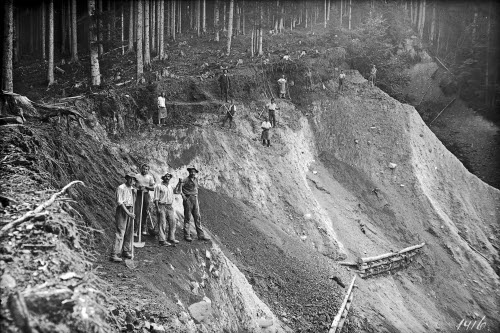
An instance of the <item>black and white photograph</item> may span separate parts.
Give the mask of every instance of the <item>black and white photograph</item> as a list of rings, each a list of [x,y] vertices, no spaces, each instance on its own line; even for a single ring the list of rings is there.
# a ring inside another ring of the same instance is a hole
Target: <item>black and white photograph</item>
[[[0,332],[13,333],[409,333],[500,332],[500,2],[491,0],[5,0],[0,4],[1,66],[0,120]]]

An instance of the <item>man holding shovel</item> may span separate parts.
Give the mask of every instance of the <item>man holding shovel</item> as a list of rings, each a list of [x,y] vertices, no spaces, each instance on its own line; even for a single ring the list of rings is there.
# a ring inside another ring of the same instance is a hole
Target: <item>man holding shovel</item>
[[[141,173],[134,175],[137,181],[136,186],[138,191],[137,194],[137,199],[135,205],[135,212],[138,213],[138,223],[136,222],[134,229],[136,233],[142,232],[142,235],[147,235],[147,231],[146,220],[149,207],[150,199],[149,191],[153,191],[154,189],[155,181],[153,177],[149,172],[149,166],[146,164],[141,164]]]
[[[175,194],[181,194],[183,199],[184,215],[184,239],[188,242],[192,241],[190,230],[190,221],[191,215],[193,215],[196,231],[198,236],[198,240],[205,241],[211,240],[204,233],[201,223],[201,216],[199,211],[198,192],[199,185],[197,177],[198,171],[195,167],[192,166],[187,168],[189,175],[186,179],[179,178],[179,181],[174,191]]]
[[[121,257],[123,251],[123,257],[128,259],[132,258],[131,252],[132,248],[131,244],[133,219],[135,219],[135,215],[133,212],[133,208],[135,196],[135,189],[132,187],[136,180],[134,173],[125,174],[125,183],[119,186],[116,191],[116,200],[117,204],[116,208],[115,219],[116,230],[115,235],[115,239],[111,256],[111,261],[118,262],[124,261]]]
[[[155,186],[154,193],[154,201],[158,214],[158,224],[159,246],[170,246],[179,243],[175,238],[176,220],[175,222],[174,211],[172,206],[174,198],[174,191],[172,187],[169,183],[172,177],[172,174],[168,173],[161,177],[162,183]],[[168,238],[165,236],[167,223],[168,221]]]

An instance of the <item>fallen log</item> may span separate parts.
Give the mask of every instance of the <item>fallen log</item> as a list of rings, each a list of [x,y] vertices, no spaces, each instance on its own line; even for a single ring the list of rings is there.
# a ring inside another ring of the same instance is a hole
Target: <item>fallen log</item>
[[[23,119],[19,116],[4,116],[0,117],[0,125],[15,124],[22,124],[24,123]]]
[[[429,127],[443,112],[443,111],[455,101],[457,97],[454,97],[456,98],[452,98],[454,99],[448,103],[439,113],[429,124]]]
[[[347,315],[349,309],[352,302],[353,295],[352,291],[354,286],[355,278],[356,280],[356,275],[354,275],[340,308],[331,325],[328,333],[332,333],[341,332],[343,324]]]
[[[8,307],[16,325],[20,330],[21,332],[26,333],[30,333],[34,332],[33,326],[32,326],[29,313],[26,304],[25,300],[22,294],[18,291],[12,294],[8,298]]]
[[[0,238],[3,237],[8,230],[19,225],[28,220],[32,218],[40,213],[53,203],[59,196],[63,195],[66,190],[73,185],[79,183],[85,186],[85,184],[81,181],[73,181],[68,184],[60,191],[52,195],[49,200],[46,201],[40,205],[34,210],[28,212],[21,217],[11,222],[4,226],[0,230]]]

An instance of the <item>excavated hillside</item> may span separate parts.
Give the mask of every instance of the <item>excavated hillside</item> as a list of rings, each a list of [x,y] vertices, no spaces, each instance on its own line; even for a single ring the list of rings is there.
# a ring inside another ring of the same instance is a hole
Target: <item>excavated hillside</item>
[[[114,326],[133,331],[164,329],[169,332],[327,332],[355,272],[338,263],[386,253],[425,242],[421,256],[405,270],[366,279],[358,278],[345,332],[454,332],[461,321],[484,320],[483,332],[495,332],[500,326],[498,259],[500,207],[500,192],[470,173],[435,137],[412,106],[402,104],[367,83],[356,71],[348,72],[345,93],[336,95],[336,82],[324,82],[326,88],[309,92],[292,86],[290,100],[279,100],[278,126],[272,133],[271,148],[260,144],[260,111],[268,100],[259,94],[256,72],[243,69],[233,71],[238,109],[235,128],[221,128],[216,79],[161,81],[156,90],[169,87],[168,104],[172,111],[167,127],[135,122],[132,110],[131,96],[122,91],[75,101],[75,108],[88,119],[67,131],[63,123],[38,123],[3,128],[2,149],[11,156],[29,156],[22,164],[34,172],[20,175],[30,179],[40,175],[33,188],[61,187],[75,178],[87,184],[70,192],[72,208],[81,214],[88,225],[105,231],[94,247],[93,273],[102,280]],[[113,235],[114,192],[125,172],[133,170],[146,161],[155,177],[171,171],[175,179],[186,176],[186,166],[194,164],[200,171],[200,203],[203,221],[213,242],[182,242],[182,202],[176,197],[177,237],[181,242],[175,247],[159,248],[154,237],[146,237],[146,247],[137,250],[137,269],[131,270],[122,264],[111,263],[108,259]],[[19,188],[6,183],[2,185],[9,197],[19,200]],[[12,273],[20,262],[2,263],[2,273]],[[12,170],[7,180],[20,182]],[[145,120],[154,113],[146,107]],[[150,98],[155,94],[144,89],[143,94]],[[13,316],[3,307],[4,316]]]

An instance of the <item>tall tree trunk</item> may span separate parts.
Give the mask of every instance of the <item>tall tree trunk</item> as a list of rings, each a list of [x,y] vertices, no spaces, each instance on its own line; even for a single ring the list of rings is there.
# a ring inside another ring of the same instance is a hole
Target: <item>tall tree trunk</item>
[[[201,32],[201,24],[200,20],[201,6],[201,0],[196,0],[196,10],[195,14],[196,18],[196,28],[198,37],[200,36]]]
[[[226,19],[227,15],[226,1],[223,1],[223,31],[227,31],[227,23]]]
[[[121,43],[122,55],[126,54],[125,53],[124,36],[125,25],[124,24],[124,10],[125,4],[123,1],[121,4],[121,20],[120,18],[121,26]],[[77,0],[72,0],[75,1]]]
[[[259,13],[260,11],[259,21],[259,25],[258,34],[259,32],[258,39],[258,53],[259,55],[263,55],[263,3],[260,3],[259,6],[260,8]]]
[[[422,40],[423,37],[423,33],[425,24],[425,15],[426,5],[425,0],[421,0],[420,8],[419,13],[419,17],[418,32],[419,36]]]
[[[136,70],[137,80],[139,81],[143,75],[144,70],[143,55],[143,0],[138,0],[137,3],[137,35],[136,58]]]
[[[340,8],[339,12],[340,14],[339,25],[341,29],[342,27],[343,11],[342,1],[343,0],[340,0]]]
[[[472,45],[474,46],[476,42],[476,35],[477,27],[478,11],[478,7],[476,6],[474,6],[474,15],[473,19],[472,36]]]
[[[327,21],[330,21],[331,4],[331,0],[328,0],[327,13]]]
[[[229,56],[230,55],[232,38],[233,26],[234,5],[234,0],[230,0],[229,10],[228,17],[228,22],[227,41],[227,56]]]
[[[77,62],[79,61],[78,57],[77,46],[78,43],[77,38],[77,11],[76,0],[71,0],[71,17],[72,35],[71,42],[72,42],[71,46],[72,56],[71,61],[73,62]]]
[[[242,35],[245,35],[246,33],[246,5],[244,1],[245,0],[242,0],[242,28],[241,26]]]
[[[103,37],[103,1],[105,0],[96,0],[98,3],[98,42],[99,40],[98,49],[98,53],[100,57],[104,52],[103,43],[104,38]]]
[[[12,64],[13,54],[13,28],[14,24],[13,15],[13,0],[5,0],[4,5],[4,20],[3,27],[4,31],[3,38],[3,45],[2,78],[2,89],[9,92],[13,92],[13,68]]]
[[[68,0],[62,0],[61,3],[61,31],[62,35],[61,44],[61,55],[65,55],[66,53],[66,46],[67,32],[66,27],[67,21],[66,8],[67,6],[66,1]]]
[[[324,28],[328,27],[327,26],[327,6],[328,8],[327,0],[324,0]]]
[[[255,24],[252,25],[251,43],[250,52],[250,56],[253,57],[255,53],[255,49],[254,51],[255,45],[254,46],[255,36]]]
[[[352,12],[352,0],[349,0],[349,8],[348,25],[348,29],[351,30],[351,26]]]
[[[176,37],[176,1],[172,1],[171,6],[171,36],[174,41],[175,41]]]
[[[150,30],[149,22],[150,0],[144,0],[144,66],[148,69],[149,69],[151,65],[150,56],[150,51],[149,28]]]
[[[240,9],[237,3],[235,5],[235,22],[236,20],[235,29],[235,35],[239,35],[240,31],[241,20],[240,17],[240,13],[239,11]]]
[[[128,39],[128,52],[132,52],[134,49],[134,1],[130,0],[129,5],[129,20]]]
[[[160,5],[159,10],[159,17],[158,15],[159,21],[158,20],[159,29],[158,33],[159,37],[158,42],[159,53],[159,57],[162,61],[165,57],[164,52],[164,20],[165,4],[165,0],[159,0]]]
[[[202,0],[202,33],[206,34],[206,0]]]
[[[91,82],[92,86],[99,86],[101,81],[100,74],[98,56],[98,49],[97,28],[97,24],[95,16],[96,5],[95,0],[88,0],[88,4],[89,34],[90,59],[91,75]]]
[[[49,16],[49,25],[48,56],[48,73],[47,77],[48,81],[48,85],[52,85],[54,82],[54,5],[53,0],[49,0],[49,6],[48,10]]]
[[[432,17],[430,29],[429,34],[429,39],[431,43],[431,46],[434,42],[435,38],[435,34],[436,16],[436,4],[437,3],[433,2],[432,7]]]
[[[151,50],[153,52],[155,52],[157,48],[157,44],[156,43],[157,39],[156,34],[156,21],[157,23],[156,16],[156,11],[158,0],[152,0],[151,5],[151,11],[150,15],[151,19],[150,28]]]
[[[43,60],[46,60],[47,56],[46,55],[46,8],[45,1],[42,1],[42,45],[42,56]]]
[[[489,100],[490,92],[489,94],[490,89],[489,84],[489,73],[490,61],[489,57],[490,51],[490,45],[491,23],[492,5],[492,1],[491,0],[489,4],[488,15],[487,31],[486,36],[486,54],[485,83],[485,104],[489,106]]]
[[[214,3],[214,24],[215,38],[214,38],[216,42],[219,42],[220,35],[219,18],[219,0],[215,0]]]
[[[182,34],[182,2],[179,0],[177,7],[178,11],[177,28],[177,30],[178,34]]]
[[[34,32],[35,30],[33,16],[33,11],[32,9],[28,9],[29,25],[30,30],[29,35],[29,40],[30,54],[32,54],[33,56],[34,50]]]
[[[111,39],[111,14],[110,16],[111,10],[111,5],[110,0],[107,0],[106,11],[107,11],[107,15],[106,19],[107,23],[106,27],[107,27],[106,31],[107,35],[107,41],[110,41]]]

